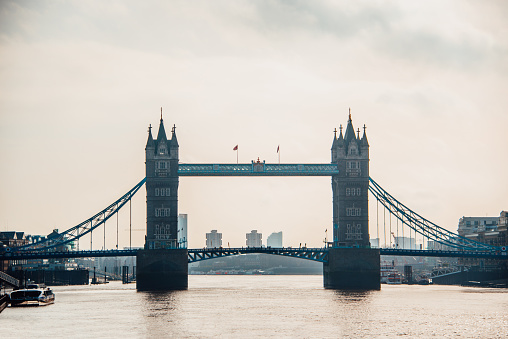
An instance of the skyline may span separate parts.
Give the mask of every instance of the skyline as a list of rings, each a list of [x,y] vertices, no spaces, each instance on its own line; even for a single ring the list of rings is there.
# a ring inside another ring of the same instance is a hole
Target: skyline
[[[391,194],[424,217],[456,233],[460,216],[496,216],[508,207],[506,167],[508,99],[504,93],[508,75],[507,6],[501,2],[478,5],[472,2],[429,2],[424,5],[394,1],[382,6],[368,1],[351,4],[328,2],[187,2],[113,2],[19,3],[6,1],[0,4],[0,223],[0,228],[46,235],[55,228],[66,230],[91,216],[121,196],[144,177],[144,150],[149,124],[157,128],[162,105],[166,130],[176,124],[181,163],[236,163],[235,145],[239,145],[239,163],[258,159],[277,164],[279,145],[281,163],[329,163],[333,129],[346,124],[350,107],[355,130],[366,125],[370,149],[370,176]],[[332,215],[330,178],[180,178],[179,213],[189,214],[189,247],[204,247],[205,233],[217,228],[226,244],[241,245],[247,232],[254,229],[265,234],[283,230],[285,245],[321,246],[325,228],[331,230]],[[144,188],[133,199],[133,229],[145,228]],[[375,204],[370,196],[370,236],[375,239]],[[143,245],[142,231],[134,231],[133,247]],[[128,233],[120,242],[128,246]]]

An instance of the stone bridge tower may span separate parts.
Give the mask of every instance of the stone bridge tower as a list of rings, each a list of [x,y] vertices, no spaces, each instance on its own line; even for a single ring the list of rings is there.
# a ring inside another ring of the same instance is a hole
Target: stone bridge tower
[[[186,289],[188,285],[188,253],[185,247],[180,248],[178,242],[178,192],[179,178],[178,174],[179,158],[179,147],[174,126],[172,130],[171,139],[167,138],[162,117],[162,110],[157,139],[153,138],[150,126],[145,151],[146,179],[146,196],[147,220],[145,244],[144,249],[137,252],[136,260],[137,270],[136,287],[138,291],[175,290]]]
[[[344,137],[342,131],[342,124],[340,128],[339,137],[335,133],[331,149],[332,163],[337,163],[339,170],[339,174],[332,177],[333,207],[333,247],[358,247],[365,248],[370,246],[368,222],[368,197],[369,175],[369,145],[366,134],[366,128],[364,124],[362,139],[360,136],[360,128],[355,132],[352,121],[350,112]]]
[[[145,150],[147,215],[147,230],[145,242],[145,249],[169,249],[178,248],[177,238],[178,220],[178,190],[179,180],[178,173],[179,147],[174,126],[172,130],[171,139],[167,138],[164,126],[161,108],[161,118],[157,137],[154,141],[150,125],[148,138]]]

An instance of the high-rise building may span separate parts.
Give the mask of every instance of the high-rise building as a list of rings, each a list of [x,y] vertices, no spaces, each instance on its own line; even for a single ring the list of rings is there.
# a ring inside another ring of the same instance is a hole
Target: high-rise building
[[[179,214],[178,219],[178,233],[177,231],[178,237],[178,248],[186,248],[188,247],[187,236],[187,225],[188,215],[186,214]]]
[[[150,125],[147,143],[145,149],[147,208],[147,225],[145,245],[145,249],[177,248],[178,244],[178,203],[177,194],[179,179],[178,175],[179,147],[174,127],[173,126],[171,140],[167,138],[163,122],[161,109],[161,117],[157,137],[154,141]]]
[[[251,232],[246,234],[246,246],[249,247],[262,247],[262,234],[257,232],[257,230],[252,230]]]
[[[337,164],[340,173],[332,177],[333,211],[333,246],[359,247],[369,247],[368,212],[369,163],[369,145],[366,134],[366,128],[364,124],[363,136],[360,139],[360,129],[355,133],[351,117],[350,113],[344,137],[342,133],[342,124],[340,127],[340,133],[338,139],[335,132],[331,150],[332,158],[332,163]]]
[[[210,233],[206,233],[206,247],[209,248],[218,248],[222,247],[222,233],[217,233],[217,230],[211,230],[211,232]]]
[[[271,234],[267,237],[267,247],[272,247],[276,248],[283,247],[282,242],[282,231],[278,232],[275,232]]]

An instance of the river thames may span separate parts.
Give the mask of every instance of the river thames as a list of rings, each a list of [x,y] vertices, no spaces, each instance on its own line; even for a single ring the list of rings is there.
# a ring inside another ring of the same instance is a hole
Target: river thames
[[[381,291],[359,292],[328,290],[323,288],[322,276],[256,276],[202,276],[190,275],[188,290],[164,293],[137,292],[134,284],[111,283],[103,285],[53,287],[56,297],[55,304],[43,307],[19,308],[7,308],[0,315],[1,338],[251,338],[371,338],[375,337],[466,338],[505,338],[508,334],[508,290],[452,286],[382,285]]]

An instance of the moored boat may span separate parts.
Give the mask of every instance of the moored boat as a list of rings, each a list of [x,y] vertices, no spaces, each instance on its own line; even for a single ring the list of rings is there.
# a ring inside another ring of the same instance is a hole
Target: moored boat
[[[397,273],[390,273],[388,276],[387,280],[387,284],[402,284],[402,277],[400,273],[396,272]]]
[[[48,305],[54,303],[55,297],[53,291],[49,288],[44,288],[36,284],[29,284],[26,289],[22,289],[16,290],[10,293],[10,305],[14,307],[17,306],[39,306]]]
[[[380,272],[380,282],[383,284],[394,284],[399,283],[398,281],[400,277],[400,276],[399,272],[395,269],[395,265],[394,261],[390,261],[392,262],[383,262],[381,263]],[[401,284],[401,279],[400,282]]]

